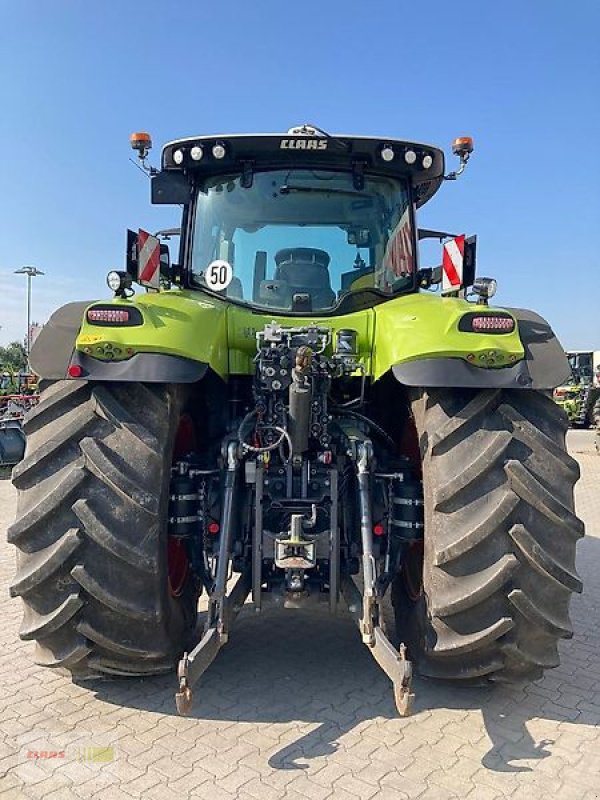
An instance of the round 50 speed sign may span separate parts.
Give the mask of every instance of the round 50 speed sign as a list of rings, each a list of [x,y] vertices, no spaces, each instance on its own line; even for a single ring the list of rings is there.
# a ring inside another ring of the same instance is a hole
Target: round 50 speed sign
[[[231,282],[233,278],[233,270],[231,265],[225,260],[215,260],[209,264],[205,272],[205,280],[208,287],[215,291],[219,291],[225,289]]]

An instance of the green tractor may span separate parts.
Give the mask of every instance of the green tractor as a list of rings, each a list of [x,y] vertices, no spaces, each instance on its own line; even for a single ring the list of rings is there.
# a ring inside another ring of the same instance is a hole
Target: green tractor
[[[566,353],[571,370],[571,376],[565,384],[555,388],[553,395],[556,403],[563,408],[571,425],[586,428],[591,426],[600,429],[600,351],[571,351]]]
[[[460,169],[446,175],[443,152],[432,146],[391,139],[334,136],[307,124],[280,135],[203,136],[178,140],[163,147],[161,170],[146,166],[150,137],[139,133],[131,140],[151,178],[153,203],[182,206],[181,227],[158,235],[128,232],[126,271],[109,273],[110,300],[70,304],[56,311],[34,345],[30,362],[43,381],[41,402],[26,419],[27,451],[12,477],[19,494],[17,516],[7,535],[18,551],[18,567],[11,591],[26,607],[20,638],[36,641],[36,663],[68,669],[76,679],[110,675],[143,676],[178,669],[177,708],[189,712],[193,686],[229,638],[234,618],[248,598],[255,610],[323,605],[334,614],[346,606],[356,621],[362,640],[393,683],[398,711],[410,712],[413,664],[420,674],[457,681],[524,682],[559,664],[557,641],[573,636],[568,610],[571,594],[582,590],[575,568],[576,541],[584,534],[572,501],[579,466],[565,451],[566,423],[550,392],[570,376],[569,363],[547,322],[531,311],[490,307],[495,280],[475,277],[475,239],[417,228],[416,212],[443,184],[463,171],[473,146],[467,137],[454,141]],[[442,267],[419,265],[418,240],[434,237],[443,242]],[[382,611],[388,598],[394,606],[397,630],[388,636]],[[166,240],[180,236],[178,261],[172,264]],[[200,594],[206,593],[207,612],[198,615]],[[147,289],[134,295],[133,282]]]

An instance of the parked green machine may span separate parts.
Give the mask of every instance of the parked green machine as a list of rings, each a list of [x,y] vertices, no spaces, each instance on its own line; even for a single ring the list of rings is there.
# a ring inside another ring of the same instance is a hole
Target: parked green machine
[[[568,381],[555,389],[553,394],[555,402],[564,409],[571,425],[582,427],[593,427],[600,428],[600,350],[596,351],[570,351],[566,353],[571,369],[571,375]]]
[[[7,534],[18,551],[18,570],[10,592],[25,602],[21,638],[36,641],[36,662],[69,670],[75,678],[161,673],[178,665],[177,707],[189,711],[193,686],[229,638],[234,618],[249,596],[256,612],[272,602],[282,608],[322,603],[335,615],[345,601],[365,644],[392,681],[400,714],[410,711],[412,664],[423,674],[457,681],[523,682],[558,664],[557,642],[573,635],[568,610],[571,594],[582,590],[575,568],[575,549],[584,527],[574,513],[573,492],[579,466],[565,451],[565,420],[549,393],[570,376],[569,364],[548,323],[532,311],[492,307],[495,280],[475,277],[474,239],[417,228],[416,210],[464,170],[473,145],[466,136],[454,142],[460,168],[447,174],[441,149],[394,139],[335,136],[305,124],[280,135],[199,136],[166,144],[160,170],[150,168],[153,202],[182,207],[180,234],[178,263],[171,263],[167,244],[143,231],[128,234],[127,269],[107,276],[113,299],[67,305],[55,313],[36,341],[30,361],[43,380],[42,402],[26,419],[27,453],[12,477],[18,490],[18,516]],[[441,267],[419,264],[418,241],[432,236],[444,242]],[[393,599],[397,630],[388,637],[381,609],[386,597]],[[146,133],[131,137],[144,166],[151,143]],[[207,594],[208,612],[198,619],[198,598]],[[136,282],[148,290],[133,294]]]

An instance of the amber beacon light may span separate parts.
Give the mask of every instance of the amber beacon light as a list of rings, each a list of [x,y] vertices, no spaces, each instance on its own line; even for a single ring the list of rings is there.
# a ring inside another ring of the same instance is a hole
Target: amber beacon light
[[[474,146],[472,137],[465,136],[463,137],[458,137],[453,140],[452,146],[452,150],[455,155],[470,154],[473,152]]]
[[[145,158],[152,147],[152,140],[150,134],[143,132],[136,132],[131,134],[130,139],[131,148],[138,152],[140,158]]]

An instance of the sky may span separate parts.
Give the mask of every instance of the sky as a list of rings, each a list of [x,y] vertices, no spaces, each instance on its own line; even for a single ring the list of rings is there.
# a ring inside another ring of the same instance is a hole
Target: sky
[[[530,0],[369,3],[357,0],[230,0],[226,3],[174,0],[123,3],[118,0],[0,0],[0,345],[24,337],[26,325],[26,279],[13,270],[32,264],[46,274],[33,280],[32,318],[43,323],[54,309],[70,300],[109,297],[104,277],[110,269],[123,268],[126,227],[153,230],[177,224],[177,209],[149,205],[149,180],[131,164],[128,137],[132,131],[149,130],[154,140],[153,160],[158,164],[161,145],[174,138],[199,134],[285,131],[296,123],[313,122],[328,131],[423,141],[443,147],[453,167],[450,144],[457,135],[471,135],[476,149],[462,178],[446,184],[420,212],[419,225],[478,235],[478,273],[498,279],[497,304],[532,308],[549,320],[566,349],[600,349],[600,257],[596,234],[600,228],[600,4],[597,0]]]

